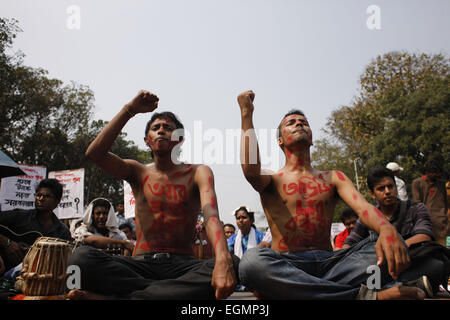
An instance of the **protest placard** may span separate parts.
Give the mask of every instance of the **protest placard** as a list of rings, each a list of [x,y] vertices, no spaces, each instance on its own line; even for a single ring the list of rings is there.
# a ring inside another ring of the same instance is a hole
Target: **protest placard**
[[[59,171],[55,171],[49,172],[49,178],[57,179],[63,186],[63,193],[61,201],[55,211],[55,213],[59,219],[69,219],[82,217],[83,213],[84,193],[84,168],[80,169]]]
[[[126,219],[135,217],[135,199],[130,184],[125,181],[124,182],[124,215]]]
[[[27,174],[25,175],[8,177],[1,179],[0,196],[0,207],[2,211],[6,211],[16,209],[33,209],[34,205],[36,188],[41,180],[46,177],[47,168],[42,166],[22,164],[18,164],[20,168]]]

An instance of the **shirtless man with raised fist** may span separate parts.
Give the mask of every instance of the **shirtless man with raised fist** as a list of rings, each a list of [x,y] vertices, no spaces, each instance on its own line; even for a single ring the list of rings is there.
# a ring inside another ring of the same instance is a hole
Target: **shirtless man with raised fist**
[[[77,248],[69,261],[69,265],[78,265],[81,270],[81,290],[77,289],[71,290],[67,296],[71,299],[104,299],[109,298],[134,299],[223,299],[232,294],[236,285],[236,275],[239,259],[230,255],[218,214],[213,172],[208,166],[181,163],[176,160],[177,148],[182,142],[183,125],[172,112],[154,113],[147,124],[144,140],[152,151],[154,163],[147,166],[135,160],[125,160],[108,151],[127,122],[134,116],[141,113],[147,114],[157,109],[159,98],[148,91],[140,91],[132,101],[124,106],[99,134],[87,149],[86,156],[105,172],[119,179],[126,180],[131,186],[136,202],[135,208],[137,241],[132,257],[111,256],[87,246]],[[199,260],[194,258],[192,247],[197,218],[200,211],[203,211],[208,239],[213,245],[215,259]]]
[[[410,262],[407,250],[403,240],[393,225],[357,191],[349,178],[338,170],[320,171],[311,167],[310,150],[312,143],[312,132],[307,119],[301,111],[293,110],[284,116],[278,128],[278,143],[285,155],[285,166],[276,173],[262,171],[253,123],[254,101],[255,95],[251,90],[240,94],[237,98],[241,113],[242,134],[241,141],[241,164],[245,178],[259,194],[269,224],[273,239],[271,248],[252,248],[242,257],[239,267],[239,274],[242,284],[253,291],[261,298],[278,299],[373,299],[424,298],[425,294],[421,289],[414,287],[398,286],[385,290],[370,290],[365,281],[372,274],[367,272],[367,266],[380,266],[383,284],[389,278],[397,279],[399,274],[407,268]],[[370,238],[348,249],[333,252],[330,240],[330,231],[336,203],[339,197],[358,214],[362,222],[377,232],[379,236]]]

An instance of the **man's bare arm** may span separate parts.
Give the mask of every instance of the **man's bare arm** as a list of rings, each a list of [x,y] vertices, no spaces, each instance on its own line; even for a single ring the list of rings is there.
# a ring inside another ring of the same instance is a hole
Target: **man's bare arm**
[[[212,245],[215,256],[215,265],[212,280],[212,285],[216,290],[216,299],[224,299],[233,293],[237,283],[236,276],[234,272],[232,259],[228,249],[227,243],[219,217],[217,205],[217,199],[214,187],[214,177],[210,168],[202,165],[198,167],[195,176],[195,181],[199,187],[201,205],[205,222],[207,236],[209,241]]]
[[[345,203],[349,206],[356,212],[363,223],[371,229],[377,232],[379,236],[377,243],[375,247],[379,266],[383,263],[385,258],[387,261],[390,275],[396,280],[398,275],[409,266],[410,261],[407,249],[400,235],[395,228],[385,217],[381,211],[366,201],[366,200],[355,188],[351,180],[339,171],[333,171],[332,182],[336,187],[339,195]]]
[[[432,241],[432,239],[429,235],[423,234],[417,234],[405,240],[406,243],[409,248],[412,244],[428,241]]]
[[[136,97],[129,103],[122,108],[119,112],[105,127],[89,146],[86,152],[86,157],[107,173],[117,178],[127,180],[132,174],[132,161],[128,160],[124,160],[109,151],[112,145],[129,119],[135,114],[140,113],[150,112],[157,108],[158,98],[156,96],[147,91],[140,91]]]
[[[239,94],[237,99],[241,110],[241,136],[240,153],[241,165],[244,175],[247,180],[257,192],[262,192],[272,180],[270,175],[261,174],[261,166],[259,148],[253,124],[253,116],[254,106],[253,102],[255,95],[251,90]]]

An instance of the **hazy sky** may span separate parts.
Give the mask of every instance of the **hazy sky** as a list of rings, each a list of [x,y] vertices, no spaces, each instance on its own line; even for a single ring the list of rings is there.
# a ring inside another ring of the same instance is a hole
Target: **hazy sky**
[[[284,165],[279,149],[269,135],[290,108],[300,108],[307,114],[315,139],[323,135],[321,131],[332,111],[342,105],[348,104],[358,93],[358,80],[366,65],[378,55],[393,51],[436,53],[449,54],[450,1],[446,0],[370,0],[331,0],[327,1],[279,0],[162,0],[156,1],[4,0],[0,3],[1,17],[18,19],[23,32],[18,35],[13,49],[25,52],[25,65],[47,69],[50,77],[87,85],[95,94],[95,119],[109,120],[141,89],[152,91],[160,97],[159,110],[171,110],[179,116],[191,138],[186,140],[184,154],[188,161],[208,163],[214,171],[221,219],[226,222],[235,222],[231,212],[242,204],[261,211],[259,196],[245,180],[237,160],[238,154],[227,139],[226,133],[240,128],[240,115],[236,97],[242,91],[252,89],[256,93],[254,120],[256,129],[264,129],[260,143],[272,149],[266,153],[279,155],[277,163],[272,157],[267,166],[276,169]],[[129,121],[124,130],[130,139],[144,149],[144,128],[149,116],[140,114]]]

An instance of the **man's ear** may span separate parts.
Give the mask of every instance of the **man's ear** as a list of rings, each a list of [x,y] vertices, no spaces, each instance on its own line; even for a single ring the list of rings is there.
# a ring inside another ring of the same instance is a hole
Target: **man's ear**
[[[370,194],[373,199],[376,199],[375,194],[371,191],[370,190]]]
[[[280,137],[282,136],[278,137],[278,144],[283,150],[284,144],[284,142],[282,137]]]

